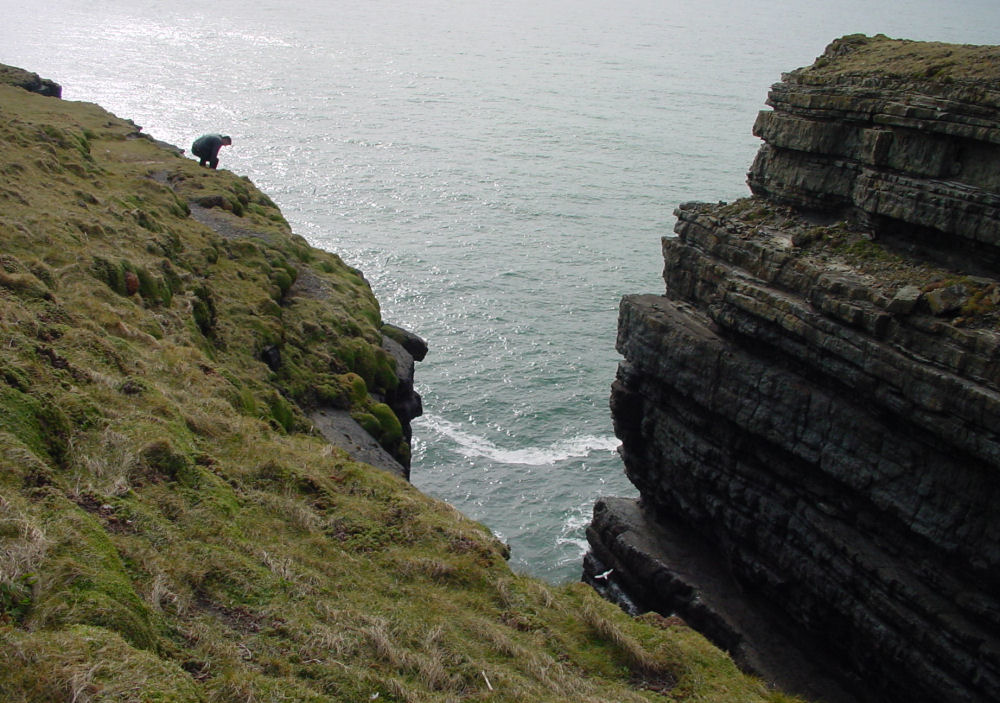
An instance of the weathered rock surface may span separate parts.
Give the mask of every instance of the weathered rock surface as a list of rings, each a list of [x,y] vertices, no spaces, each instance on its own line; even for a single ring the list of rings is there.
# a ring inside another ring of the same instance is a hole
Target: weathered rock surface
[[[333,445],[346,450],[353,459],[370,465],[409,480],[409,467],[404,466],[386,450],[352,418],[348,411],[334,408],[320,408],[310,412],[309,417],[318,432]]]
[[[726,651],[744,669],[766,678],[771,685],[828,703],[849,703],[855,699],[839,683],[845,672],[833,670],[817,650],[804,650],[803,643],[775,624],[782,617],[773,604],[747,593],[727,565],[698,533],[630,498],[603,498],[595,504],[593,524],[587,530],[593,549],[587,556],[590,583],[608,599],[622,603],[634,613],[650,609],[675,613]]]
[[[4,65],[0,65],[0,83],[14,85],[39,94],[49,97],[61,98],[62,88],[59,84],[49,79],[43,79],[38,74],[16,67]]]
[[[621,304],[618,347],[623,356],[610,400],[627,473],[642,495],[643,518],[699,535],[744,595],[718,597],[719,581],[687,573],[684,553],[658,546],[652,528],[636,528],[622,504],[601,502],[589,533],[595,556],[639,606],[686,617],[750,668],[797,691],[829,700],[841,699],[841,684],[859,699],[909,701],[991,701],[1000,689],[1000,337],[997,332],[1000,181],[995,161],[1000,132],[1000,50],[849,37],[834,43],[812,68],[789,73],[769,94],[775,112],[762,114],[755,129],[767,141],[748,176],[757,198],[728,205],[681,205],[675,238],[664,238],[666,295],[627,296]],[[770,622],[840,683],[816,692],[794,682],[794,674],[813,665],[783,663],[747,613]],[[947,64],[947,71],[927,77],[927,67]]]
[[[424,359],[428,350],[426,342],[414,333],[396,326],[384,324],[382,347],[393,359],[399,384],[382,398],[391,408],[399,420],[407,443],[412,439],[411,421],[422,414],[422,398],[414,389],[415,362]],[[331,444],[343,448],[355,459],[398,475],[408,480],[410,476],[409,456],[395,457],[387,451],[353,419],[347,410],[325,407],[319,407],[310,412],[309,417],[315,427]]]
[[[411,421],[422,414],[423,410],[421,396],[414,390],[414,361],[423,361],[428,351],[428,346],[425,340],[412,332],[391,324],[382,324],[383,339],[382,347],[394,358],[399,385],[387,395],[385,400],[393,410],[402,424],[404,437],[409,444],[412,437]],[[407,476],[410,462],[406,462]]]
[[[995,257],[1000,237],[1000,84],[996,81],[997,54],[989,48],[871,39],[858,35],[835,41],[813,66],[788,73],[771,89],[767,101],[775,110],[760,112],[753,133],[766,141],[750,170],[748,181],[754,193],[794,205],[821,210],[838,210],[850,205],[866,215],[877,230],[917,230],[940,245],[970,247]]]
[[[416,392],[414,386],[415,366],[414,362],[425,358],[427,351],[427,343],[414,333],[392,325],[383,325],[382,347],[393,358],[397,377],[399,382],[396,388],[386,393],[385,401],[395,413],[401,424],[405,441],[409,444],[412,438],[411,420],[423,414],[422,397]],[[409,479],[410,461],[408,456],[401,458],[405,478]]]

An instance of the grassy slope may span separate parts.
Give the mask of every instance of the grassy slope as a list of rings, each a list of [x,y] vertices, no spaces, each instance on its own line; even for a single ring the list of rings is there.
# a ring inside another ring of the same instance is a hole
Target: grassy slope
[[[381,417],[372,395],[395,382],[378,347],[379,308],[362,277],[331,254],[313,249],[292,233],[274,205],[247,181],[224,171],[210,172],[139,135],[135,127],[90,104],[65,102],[0,85],[0,701],[354,701],[543,700],[592,701],[670,700],[742,701],[782,699],[737,671],[729,660],[686,627],[654,618],[632,620],[579,584],[557,589],[510,572],[503,547],[485,529],[387,473],[357,463],[310,432],[301,408],[320,401]],[[194,201],[211,205],[226,237],[189,216]],[[262,348],[279,345],[283,366],[275,373],[259,360]]]

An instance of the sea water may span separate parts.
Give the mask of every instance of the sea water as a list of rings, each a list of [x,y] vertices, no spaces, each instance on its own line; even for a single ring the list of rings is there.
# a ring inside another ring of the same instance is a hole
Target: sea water
[[[592,503],[601,495],[634,495],[617,453],[607,399],[619,357],[615,350],[617,306],[623,293],[662,292],[660,238],[672,232],[674,206],[686,200],[728,200],[748,195],[744,176],[759,142],[750,133],[755,116],[780,73],[810,63],[833,38],[852,32],[975,44],[1000,43],[1000,4],[992,0],[838,0],[773,0],[765,4],[726,0],[291,0],[255,2],[173,0],[0,2],[0,62],[24,67],[63,84],[65,99],[93,101],[143,126],[148,134],[186,148],[203,132],[222,131],[235,141],[221,152],[221,166],[247,176],[277,201],[296,232],[364,271],[381,303],[384,318],[426,337],[431,351],[416,372],[426,414],[414,423],[413,484],[486,524],[513,548],[512,566],[555,582],[578,578]]]

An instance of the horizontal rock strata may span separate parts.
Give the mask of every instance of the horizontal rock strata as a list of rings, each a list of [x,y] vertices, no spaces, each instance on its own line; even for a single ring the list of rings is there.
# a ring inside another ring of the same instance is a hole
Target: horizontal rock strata
[[[753,132],[765,141],[748,175],[753,193],[803,207],[829,211],[851,206],[868,216],[875,226],[884,230],[903,224],[910,230],[915,227],[950,246],[984,244],[998,246],[1000,236],[1000,83],[971,74],[937,75],[964,61],[996,65],[996,56],[985,49],[850,37],[835,42],[815,65],[789,73],[771,89],[767,101],[775,110],[760,113]]]
[[[698,533],[746,596],[742,605],[788,631],[801,650],[827,660],[826,670],[861,700],[986,702],[1000,690],[1000,357],[997,211],[1000,81],[980,77],[933,80],[868,73],[856,67],[866,51],[890,68],[943,60],[945,46],[852,37],[834,43],[814,67],[787,75],[769,94],[774,113],[763,113],[755,129],[766,141],[749,176],[756,198],[727,205],[684,204],[678,210],[677,236],[663,239],[665,295],[626,296],[620,307],[618,348],[623,357],[610,401],[628,475],[640,492],[645,518]],[[630,508],[600,502],[589,534],[595,556],[641,606],[683,616],[764,675],[782,664],[748,653],[765,650],[730,597],[722,607],[706,606],[718,585],[674,582],[685,569],[650,537],[653,528],[624,527]],[[957,57],[999,56],[976,47],[958,47]]]

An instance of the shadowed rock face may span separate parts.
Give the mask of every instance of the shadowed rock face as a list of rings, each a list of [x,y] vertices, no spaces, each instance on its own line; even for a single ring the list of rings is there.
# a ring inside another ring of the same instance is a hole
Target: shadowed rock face
[[[0,64],[0,84],[9,84],[49,97],[61,98],[62,88],[59,84],[49,79],[43,79],[38,74],[15,67]]]
[[[988,70],[1000,66],[1000,49],[848,37],[834,43],[813,67],[786,74],[769,95],[774,111],[762,113],[754,129],[765,141],[748,177],[756,198],[728,205],[681,205],[675,237],[664,239],[666,295],[627,296],[621,303],[618,348],[623,357],[610,401],[628,475],[640,491],[642,520],[620,501],[601,501],[588,535],[594,548],[591,570],[614,568],[612,579],[642,607],[691,619],[750,668],[799,692],[842,701],[844,686],[858,699],[912,701],[988,701],[1000,690],[1000,337],[997,332],[1000,171],[1000,80]],[[674,542],[695,531],[733,586],[720,601],[718,582],[677,561],[684,555],[650,536],[662,527]],[[787,634],[811,663],[784,663],[762,636],[758,616]],[[795,675],[816,665],[838,683],[810,688]]]

